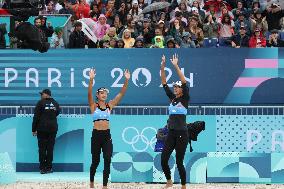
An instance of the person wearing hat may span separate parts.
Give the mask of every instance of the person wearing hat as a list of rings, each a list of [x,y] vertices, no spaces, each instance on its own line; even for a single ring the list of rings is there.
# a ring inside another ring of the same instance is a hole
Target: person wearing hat
[[[182,38],[178,40],[180,40],[179,44],[180,42],[180,47],[183,48],[196,48],[196,46],[194,42],[191,37],[191,34],[188,32],[184,32],[183,31]]]
[[[175,82],[173,85],[173,93],[170,89],[166,81],[165,67],[166,65],[166,58],[163,54],[161,65],[161,81],[166,94],[171,102],[169,106],[169,117],[167,126],[169,130],[165,143],[161,156],[161,166],[167,180],[165,188],[169,188],[173,186],[173,183],[171,177],[171,173],[170,168],[168,164],[169,159],[174,149],[176,152],[176,161],[177,167],[181,181],[182,189],[186,189],[186,171],[183,164],[184,157],[189,139],[186,124],[186,116],[190,98],[189,93],[189,89],[187,86],[185,77],[178,65],[178,54],[174,54],[170,60],[176,71],[180,79],[180,81]]]
[[[82,30],[82,23],[78,21],[77,20],[74,24],[74,31],[70,34],[69,39],[69,48],[85,48],[85,42],[86,38],[84,32]]]
[[[154,41],[154,45],[158,47],[159,48],[164,48],[164,37],[160,35],[159,36],[155,36],[153,40]]]
[[[58,103],[52,98],[51,91],[48,89],[44,89],[40,94],[42,99],[38,101],[34,110],[34,113],[32,125],[32,135],[37,137],[38,141],[39,155],[39,160],[40,166],[39,164],[40,173],[43,174],[48,173],[52,173],[53,150],[54,148],[55,140],[58,128],[57,117],[60,112],[60,108]]]
[[[252,35],[249,41],[249,47],[252,48],[259,48],[266,47],[266,40],[261,33],[261,30],[258,28],[256,28],[254,32],[253,37]]]
[[[152,39],[154,36],[154,31],[152,27],[151,26],[151,20],[147,18],[144,18],[143,21],[142,27],[141,27],[139,32],[141,37],[143,38],[144,43],[148,45],[149,44],[151,44],[152,40]]]
[[[279,37],[278,30],[274,29],[273,31],[272,29],[270,36],[269,34],[269,39],[267,41],[267,47],[284,47],[284,41],[280,40]]]
[[[235,21],[235,25],[234,29],[235,33],[239,33],[238,32],[240,29],[241,25],[245,27],[246,27],[246,31],[247,35],[251,35],[251,22],[245,18],[245,14],[242,12],[241,11],[238,15],[238,19]]]
[[[134,44],[134,48],[144,48],[144,41],[142,37],[138,37],[138,39],[137,37]]]
[[[133,0],[132,3],[132,7],[129,12],[129,15],[130,13],[133,17],[134,22],[135,21],[142,20],[143,18],[142,9],[139,8],[138,4],[138,0]]]
[[[246,27],[243,25],[241,25],[239,30],[236,34],[231,37],[231,46],[234,48],[249,47],[249,42],[250,38],[249,37],[246,33]]]
[[[110,172],[111,156],[112,158],[113,146],[110,131],[110,126],[109,122],[111,114],[111,110],[118,104],[126,92],[128,86],[128,82],[130,78],[130,74],[129,70],[125,70],[124,75],[125,81],[120,91],[113,100],[107,102],[107,98],[110,91],[104,87],[99,88],[96,93],[96,100],[93,99],[92,88],[93,90],[93,82],[96,74],[94,69],[91,69],[89,73],[90,81],[89,79],[88,94],[88,101],[93,121],[93,129],[92,134],[91,143],[92,163],[90,167],[90,188],[94,188],[94,177],[98,166],[100,161],[100,155],[102,150],[103,154],[104,161],[103,182],[103,189],[107,188],[107,185]]]
[[[107,23],[107,19],[105,15],[104,14],[100,14],[99,18],[94,30],[95,30],[94,33],[96,36],[98,40],[104,39],[103,38],[106,34],[108,30],[110,27],[109,23],[108,25]]]
[[[54,32],[51,38],[50,45],[51,48],[64,48],[64,42],[62,37],[63,35],[63,29],[60,27],[56,27],[54,30]]]
[[[174,38],[173,37],[169,37],[171,38],[167,39],[166,44],[166,48],[176,48],[177,43],[176,42]]]

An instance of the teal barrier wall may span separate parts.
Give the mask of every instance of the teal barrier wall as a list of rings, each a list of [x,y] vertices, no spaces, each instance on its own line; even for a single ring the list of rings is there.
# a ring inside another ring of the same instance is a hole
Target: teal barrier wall
[[[206,130],[199,135],[197,142],[193,142],[194,153],[190,153],[188,148],[184,161],[188,175],[187,181],[193,183],[220,182],[229,182],[276,183],[284,183],[284,146],[283,115],[264,115],[222,116],[188,116],[187,121],[190,122],[203,119],[206,123]],[[111,171],[111,178],[113,182],[164,182],[165,180],[160,165],[160,153],[153,152],[156,130],[165,125],[167,119],[167,115],[113,115],[110,121],[111,125],[111,131],[114,148]],[[61,115],[59,119],[59,130],[57,135],[54,153],[54,169],[57,171],[88,172],[91,161],[90,143],[92,128],[92,121],[90,115],[77,115]],[[0,141],[5,141],[0,143],[0,152],[8,152],[14,167],[17,171],[38,171],[37,139],[31,135],[31,131],[32,115],[26,114],[16,114],[18,115],[7,117],[2,117],[0,124]],[[170,166],[172,170],[172,174],[175,181],[179,182],[179,178],[177,170],[174,164],[174,153],[170,160]],[[101,163],[97,171],[102,171],[103,167],[103,163]]]

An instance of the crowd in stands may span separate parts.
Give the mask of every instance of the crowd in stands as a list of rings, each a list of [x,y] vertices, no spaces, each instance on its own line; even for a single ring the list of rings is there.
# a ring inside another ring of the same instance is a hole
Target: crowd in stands
[[[155,2],[154,0],[95,0],[91,2],[86,2],[86,0],[65,0],[61,3],[56,0],[46,0],[46,9],[40,12],[41,15],[52,14],[72,14],[72,19],[73,27],[68,35],[69,40],[68,44],[64,44],[62,37],[64,34],[62,28],[53,28],[50,23],[46,23],[46,18],[42,15],[35,19],[35,24],[42,33],[43,39],[46,40],[50,37],[51,48],[161,48],[191,48],[226,47],[238,48],[247,47],[252,48],[275,47],[284,47],[284,12],[279,3],[269,3],[270,0],[175,0],[169,2],[165,0],[158,0],[161,6],[166,3],[170,3],[168,7],[157,10],[144,13],[143,10]],[[95,25],[92,29],[98,41],[95,42],[88,38],[82,30],[82,23],[78,20],[84,18],[89,18],[93,20]],[[0,28],[0,41],[1,39],[1,26]]]

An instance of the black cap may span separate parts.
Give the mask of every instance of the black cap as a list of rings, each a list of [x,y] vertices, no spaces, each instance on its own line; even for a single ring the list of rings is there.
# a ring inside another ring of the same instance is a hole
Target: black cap
[[[39,92],[42,96],[43,93],[48,95],[51,96],[51,91],[49,89],[45,89],[41,92]]]

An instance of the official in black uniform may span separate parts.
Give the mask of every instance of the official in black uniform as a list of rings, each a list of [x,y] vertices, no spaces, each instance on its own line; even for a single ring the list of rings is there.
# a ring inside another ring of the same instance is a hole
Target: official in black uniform
[[[32,126],[32,132],[33,136],[37,136],[38,140],[39,153],[40,171],[41,174],[49,173],[53,173],[52,166],[53,156],[53,152],[57,130],[58,130],[57,117],[60,111],[59,105],[51,96],[51,91],[48,89],[44,89],[41,93],[41,100],[37,104],[35,108]]]
[[[166,186],[163,188],[169,188],[173,186],[173,183],[171,179],[171,172],[168,163],[171,154],[175,149],[176,153],[176,162],[179,173],[181,180],[181,189],[186,189],[186,171],[183,162],[188,142],[189,141],[188,132],[186,121],[187,110],[188,108],[190,96],[189,95],[189,89],[186,84],[186,79],[178,65],[178,58],[176,54],[170,59],[180,79],[181,80],[174,83],[174,88],[173,93],[169,88],[166,82],[165,67],[166,60],[165,56],[162,57],[161,70],[161,80],[165,91],[170,100],[168,124],[169,132],[165,141],[165,145],[162,152],[161,157],[161,166],[167,180]]]

